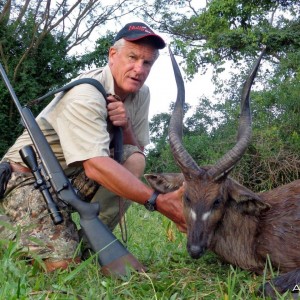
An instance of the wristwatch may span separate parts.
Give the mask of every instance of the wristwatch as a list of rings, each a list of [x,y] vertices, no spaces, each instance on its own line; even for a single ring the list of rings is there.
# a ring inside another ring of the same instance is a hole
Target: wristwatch
[[[149,200],[147,200],[144,204],[145,208],[150,211],[152,212],[156,210],[156,202],[157,198],[160,193],[156,191],[155,190]]]

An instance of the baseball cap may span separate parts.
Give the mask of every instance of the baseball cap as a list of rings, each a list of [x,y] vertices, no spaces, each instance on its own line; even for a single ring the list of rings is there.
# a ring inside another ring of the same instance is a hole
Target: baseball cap
[[[141,39],[146,38],[152,41],[154,46],[158,49],[163,49],[166,45],[166,44],[162,38],[158,35],[154,33],[154,32],[150,27],[145,24],[141,22],[133,22],[125,25],[118,33],[115,38],[115,42],[122,38],[123,38],[127,41],[133,41],[133,42]]]

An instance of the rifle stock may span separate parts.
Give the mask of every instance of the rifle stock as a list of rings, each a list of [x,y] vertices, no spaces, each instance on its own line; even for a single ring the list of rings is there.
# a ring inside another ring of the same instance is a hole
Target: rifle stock
[[[35,158],[31,157],[33,152],[26,146],[19,152],[24,161],[31,170],[37,182],[42,180],[49,181],[52,188],[60,200],[72,206],[79,214],[81,227],[94,251],[98,256],[98,260],[102,268],[102,272],[106,275],[122,276],[127,274],[127,267],[140,271],[144,270],[143,266],[123,245],[101,221],[98,217],[99,211],[99,204],[84,202],[79,198],[63,170],[29,108],[27,107],[22,107],[11,85],[1,64],[0,69],[1,75],[20,114],[24,126],[27,130],[37,153],[41,161],[41,167],[36,166]],[[51,213],[54,224],[58,224],[62,222],[62,218],[55,202],[52,203],[51,195],[45,183],[40,189]],[[41,180],[38,169],[42,169],[45,175]]]

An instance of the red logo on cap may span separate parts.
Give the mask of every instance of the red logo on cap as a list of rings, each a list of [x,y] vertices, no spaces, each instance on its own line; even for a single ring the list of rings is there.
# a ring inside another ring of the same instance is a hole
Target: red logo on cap
[[[150,30],[146,27],[142,26],[136,26],[132,25],[130,26],[129,26],[128,30],[136,30],[148,33],[152,33],[154,32]]]

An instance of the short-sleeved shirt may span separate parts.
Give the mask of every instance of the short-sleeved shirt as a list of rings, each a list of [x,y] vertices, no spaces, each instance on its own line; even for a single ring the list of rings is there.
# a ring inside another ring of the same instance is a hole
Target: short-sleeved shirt
[[[109,126],[106,104],[104,97],[95,87],[89,84],[80,84],[67,92],[58,94],[37,117],[37,121],[55,154],[64,169],[73,163],[80,162],[94,157],[110,155],[109,147],[112,137],[112,126]],[[144,84],[141,89],[136,93],[129,94],[124,102],[135,135],[140,146],[146,146],[149,142],[149,131],[148,116],[150,100],[150,95],[149,88]],[[100,81],[107,93],[114,95],[114,80],[108,65],[106,67],[93,70],[80,75],[75,79],[84,78],[93,78]],[[15,143],[8,151],[3,158],[12,162],[23,163],[19,153],[19,149],[26,145],[32,144],[31,140],[26,130],[23,134],[17,139]]]

